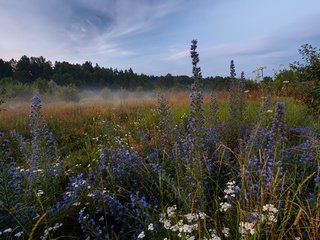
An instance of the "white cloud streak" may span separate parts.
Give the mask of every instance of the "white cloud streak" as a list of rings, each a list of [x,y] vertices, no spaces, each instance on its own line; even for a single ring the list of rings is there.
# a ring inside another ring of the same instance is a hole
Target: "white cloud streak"
[[[66,58],[70,60],[83,59],[101,55],[108,57],[114,57],[131,55],[135,53],[121,44],[122,39],[141,33],[148,31],[158,24],[161,19],[173,12],[181,1],[177,0],[172,1],[168,0],[163,1],[143,0],[132,1],[130,0],[108,0],[78,1],[72,0],[68,1],[60,0],[56,1],[52,0],[43,1],[39,0],[4,1],[0,0],[0,17],[1,15],[0,27],[2,30],[2,36],[0,40],[0,51],[3,58],[19,57],[23,54],[32,55],[43,55],[56,58]]]

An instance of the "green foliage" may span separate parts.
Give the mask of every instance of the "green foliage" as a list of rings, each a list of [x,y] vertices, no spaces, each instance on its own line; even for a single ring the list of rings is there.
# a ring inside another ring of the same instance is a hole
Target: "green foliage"
[[[42,95],[48,92],[49,88],[49,82],[43,79],[39,78],[32,84],[32,85],[35,90],[41,95]]]
[[[5,103],[6,94],[6,90],[2,88],[1,90],[0,88],[0,111],[3,110],[1,106]]]
[[[299,54],[302,56],[303,63],[298,62],[294,62],[294,63],[290,65],[291,69],[298,75],[299,79],[299,83],[298,87],[303,95],[302,96],[303,101],[307,104],[312,111],[316,113],[320,111],[320,49],[317,49],[309,44],[303,44],[299,50]]]
[[[69,86],[62,87],[60,88],[60,92],[62,99],[63,100],[69,102],[78,102],[80,99],[79,90],[74,86],[76,85],[67,85]]]
[[[46,80],[48,83],[51,79],[61,86],[75,85],[78,89],[94,89],[107,87],[111,89],[120,89],[133,90],[137,88],[144,90],[150,90],[159,89],[164,90],[168,89],[187,90],[192,82],[192,78],[186,75],[176,76],[169,74],[162,76],[157,76],[133,73],[133,69],[123,70],[101,67],[97,64],[93,67],[92,63],[87,61],[82,64],[72,64],[68,62],[56,62],[53,64],[42,56],[38,57],[33,57],[23,56],[17,61],[13,59],[9,61],[0,60],[0,79],[9,77],[23,84],[32,84],[37,82],[35,88],[38,94],[44,89],[38,91],[39,84],[38,79]],[[227,77],[214,76],[216,77],[207,77],[202,80],[203,84],[206,89],[219,90],[227,89],[227,86],[230,79]]]
[[[6,62],[1,59],[0,60],[0,79],[7,77],[12,77],[12,68],[10,62]]]
[[[283,69],[276,73],[275,79],[272,83],[272,88],[278,95],[282,94],[287,93],[290,87],[290,86],[294,86],[298,84],[299,84],[299,78],[298,73],[292,70]]]
[[[290,65],[291,69],[295,70],[299,75],[301,81],[314,81],[319,82],[320,80],[320,49],[318,49],[314,47],[309,44],[303,44],[299,50],[299,54],[300,54],[304,63],[299,63],[301,62],[297,61]]]
[[[245,81],[245,89],[248,90],[257,90],[259,86],[259,85],[256,81],[247,79]]]
[[[19,82],[19,81],[13,79],[8,77],[0,80],[1,86],[5,88],[8,98],[18,100],[23,100],[21,101],[28,100],[32,97],[33,93],[32,87],[28,84]]]

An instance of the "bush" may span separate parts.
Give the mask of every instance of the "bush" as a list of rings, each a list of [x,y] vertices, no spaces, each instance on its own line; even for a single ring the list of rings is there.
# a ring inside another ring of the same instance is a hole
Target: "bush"
[[[309,106],[309,109],[316,113],[320,113],[320,50],[313,47],[309,44],[303,44],[299,50],[299,52],[303,59],[304,63],[296,62],[290,65],[291,69],[298,75],[300,84],[298,87],[302,89],[303,97],[304,102]]]
[[[2,88],[1,90],[0,88],[0,112],[2,109],[3,111],[2,106],[5,102],[6,96],[6,89]]]
[[[78,89],[73,85],[67,85],[69,86],[64,86],[59,88],[59,96],[61,96],[62,100],[69,102],[78,102],[80,99],[80,93]]]

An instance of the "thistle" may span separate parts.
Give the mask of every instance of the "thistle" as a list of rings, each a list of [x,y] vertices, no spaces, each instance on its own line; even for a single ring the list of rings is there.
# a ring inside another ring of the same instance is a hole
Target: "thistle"
[[[58,157],[57,144],[54,136],[49,130],[46,122],[44,118],[41,109],[42,108],[41,99],[37,96],[33,96],[31,103],[31,108],[29,117],[30,123],[30,130],[31,140],[29,141],[27,140],[17,132],[13,131],[12,132],[13,137],[16,139],[19,145],[19,149],[22,155],[23,159],[27,164],[30,168],[27,174],[27,177],[29,184],[34,185],[37,181],[47,185],[48,188],[50,184],[48,179],[56,177],[61,176],[63,171],[62,163]]]
[[[205,119],[203,105],[203,101],[202,84],[201,82],[202,78],[201,73],[201,69],[197,65],[199,61],[199,55],[196,50],[197,46],[197,40],[192,40],[191,51],[191,56],[193,68],[192,67],[193,77],[193,85],[192,85],[190,98],[191,98],[189,117],[188,128],[191,140],[196,148],[203,148],[205,139]]]
[[[251,192],[257,194],[257,199],[261,198],[259,194],[261,189],[265,192],[270,192],[275,197],[274,193],[279,192],[283,183],[283,162],[285,162],[286,156],[284,145],[287,140],[285,129],[285,112],[284,103],[277,103],[275,112],[271,126],[269,129],[260,129],[256,127],[249,140],[246,144],[248,147],[246,151],[250,154],[246,172],[245,174],[250,183],[249,186]]]
[[[242,71],[240,80],[238,80],[234,77],[236,76],[234,62],[235,61],[231,60],[230,67],[230,77],[231,81],[230,94],[230,98],[229,102],[230,106],[230,119],[238,124],[242,122],[244,117],[245,106],[244,89],[244,83],[245,79],[244,74]]]
[[[243,88],[244,76],[243,72],[241,75],[242,79],[240,80],[235,78],[236,75],[234,62],[235,61],[231,60],[230,67],[230,83],[229,106],[229,118],[226,123],[225,134],[226,140],[226,144],[233,149],[237,147],[239,139],[243,136],[245,132],[244,125],[244,114],[246,106],[245,105],[244,90]]]
[[[159,120],[158,125],[160,144],[161,151],[163,151],[167,154],[172,155],[173,148],[174,144],[175,136],[174,124],[172,112],[169,105],[168,101],[164,95],[160,94],[158,97],[158,106]]]

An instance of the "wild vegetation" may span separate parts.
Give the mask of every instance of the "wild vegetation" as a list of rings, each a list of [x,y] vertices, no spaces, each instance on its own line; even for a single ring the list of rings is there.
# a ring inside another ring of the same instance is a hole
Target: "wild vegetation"
[[[259,93],[259,98],[251,99],[245,87],[244,74],[238,80],[233,60],[230,65],[230,88],[228,94],[213,92],[210,97],[204,94],[196,40],[192,40],[191,51],[193,81],[189,101],[177,102],[180,98],[169,97],[164,94],[159,95],[156,107],[152,100],[139,104],[104,105],[92,107],[67,104],[63,110],[55,108],[45,111],[39,96],[32,97],[28,120],[26,109],[17,109],[17,113],[1,112],[1,127],[6,130],[0,133],[1,148],[0,161],[0,239],[215,239],[320,239],[320,127],[315,116],[307,114],[307,107],[292,98],[285,98]]]

